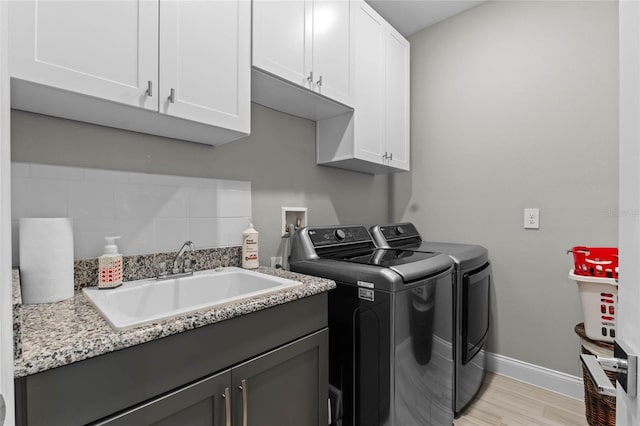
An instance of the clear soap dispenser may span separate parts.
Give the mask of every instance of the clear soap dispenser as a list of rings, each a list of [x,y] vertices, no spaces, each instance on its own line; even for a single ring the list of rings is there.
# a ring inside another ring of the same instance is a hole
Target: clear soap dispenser
[[[122,255],[118,253],[118,249],[115,243],[116,239],[121,238],[118,236],[112,236],[110,237],[104,237],[107,243],[104,248],[104,254],[99,259],[98,288],[105,289],[114,288],[122,285],[123,279],[123,260]]]

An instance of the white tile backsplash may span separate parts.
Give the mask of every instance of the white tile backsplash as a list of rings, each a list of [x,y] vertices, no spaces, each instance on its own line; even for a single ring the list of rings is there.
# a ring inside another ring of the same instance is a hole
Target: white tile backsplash
[[[33,178],[48,179],[54,179],[58,180],[62,179],[69,180],[84,180],[84,169],[78,168],[59,166],[54,166],[38,164],[29,164],[29,176]]]
[[[12,167],[12,210],[13,246],[18,247],[19,236],[17,222],[20,217],[71,217],[74,225],[74,258],[79,259],[95,257],[102,254],[105,236],[121,235],[118,245],[122,254],[141,254],[177,250],[185,240],[192,240],[198,249],[240,245],[242,232],[247,226],[251,213],[251,182],[176,176],[22,163],[13,162]],[[17,248],[14,252],[14,264],[18,264]]]
[[[79,259],[96,257],[102,255],[105,243],[104,236],[118,236],[116,222],[114,218],[76,218],[72,217],[74,244],[74,258]]]
[[[210,188],[200,187],[191,188],[191,191],[189,200],[190,218],[212,218],[216,216],[218,201],[217,191]]]
[[[189,232],[189,219],[166,219],[160,218],[155,220],[156,246],[159,252],[176,251],[181,248],[182,244],[186,241],[191,239]]]
[[[229,218],[238,217],[247,217],[251,215],[251,204],[250,191],[238,190],[222,190],[218,189],[217,212],[217,216]]]
[[[115,183],[128,183],[130,180],[130,173],[126,173],[118,171],[95,169],[84,169],[84,180],[89,181],[95,181],[114,184]]]
[[[137,184],[157,186],[191,186],[193,178],[189,177],[171,175],[149,174],[145,173],[129,172],[128,174],[129,182]]]
[[[115,218],[114,195],[114,185],[108,183],[87,181],[72,182],[67,182],[68,196],[68,213],[71,218]]]
[[[155,197],[156,200],[160,205],[157,212],[157,217],[162,218],[189,218],[189,197],[191,188],[179,186],[163,186],[161,187],[154,187],[150,188]]]
[[[251,191],[251,183],[246,181],[226,180],[216,180],[218,190],[230,190],[247,191]]]
[[[16,220],[20,217],[28,216],[32,210],[29,205],[35,196],[24,197],[22,196],[17,196],[17,194],[32,194],[31,181],[28,177],[20,177],[12,176],[11,182],[12,188],[12,193],[11,208],[12,220]],[[65,208],[66,206],[66,193],[65,191],[64,198],[61,202]]]
[[[29,177],[29,164],[25,163],[12,163],[11,168],[11,175],[13,178],[18,177]]]
[[[118,219],[116,222],[116,230],[115,234],[122,237],[118,242],[119,249],[124,253],[132,254],[137,253],[143,254],[156,252],[156,232],[154,220],[142,219]]]
[[[218,179],[200,178],[191,178],[192,183],[191,186],[198,188],[207,188],[214,189],[218,187],[218,183],[219,181]],[[249,188],[251,187],[250,182],[245,183],[249,184]]]
[[[147,217],[153,215],[157,207],[144,198],[148,198],[148,193],[142,191],[138,185],[128,184],[115,184],[114,191],[114,198],[115,218],[123,220],[134,219],[138,216]]]
[[[248,228],[249,218],[245,218],[220,218],[216,219],[217,223],[216,233],[218,240],[219,246],[227,246],[242,245],[242,232]]]
[[[204,246],[218,246],[222,245],[220,242],[220,238],[218,230],[218,219],[214,218],[191,218],[189,222],[189,232],[193,241],[197,241]]]
[[[57,180],[49,179],[33,179],[29,177],[16,177],[12,179],[12,219],[18,220],[21,217],[67,217],[68,213],[67,187],[65,183]]]

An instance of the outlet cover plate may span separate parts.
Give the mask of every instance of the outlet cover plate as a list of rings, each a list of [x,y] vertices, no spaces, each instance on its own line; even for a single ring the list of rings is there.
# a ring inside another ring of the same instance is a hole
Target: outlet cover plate
[[[540,208],[524,208],[524,229],[539,229],[540,227],[539,220]]]

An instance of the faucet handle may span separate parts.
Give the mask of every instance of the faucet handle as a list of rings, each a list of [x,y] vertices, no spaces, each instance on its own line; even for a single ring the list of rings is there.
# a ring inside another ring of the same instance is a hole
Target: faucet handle
[[[166,262],[162,261],[164,262],[160,262],[157,266],[157,276],[160,277],[164,277],[168,275],[167,266]]]
[[[183,267],[183,272],[188,273],[188,272],[192,272],[192,260],[187,258],[187,259],[184,260]]]

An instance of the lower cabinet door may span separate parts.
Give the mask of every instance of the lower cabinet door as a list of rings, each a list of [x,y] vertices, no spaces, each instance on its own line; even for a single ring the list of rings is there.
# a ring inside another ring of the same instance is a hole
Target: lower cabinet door
[[[234,391],[234,426],[241,426],[321,426],[328,425],[328,330],[325,329],[281,347],[233,368],[232,373],[232,380]]]
[[[193,426],[231,426],[231,392],[230,388],[231,376],[230,369],[196,382],[117,415],[96,424],[101,425],[118,426],[122,425],[141,426],[145,425],[164,426],[186,425]]]

